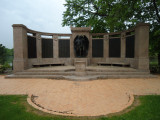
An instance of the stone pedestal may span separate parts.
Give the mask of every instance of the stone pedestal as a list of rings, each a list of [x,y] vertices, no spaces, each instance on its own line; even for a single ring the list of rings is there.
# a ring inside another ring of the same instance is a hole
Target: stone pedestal
[[[74,58],[74,66],[78,60],[79,61],[85,62],[86,66],[90,65],[90,59],[88,58]]]
[[[86,74],[86,62],[84,61],[76,61],[75,63],[75,67],[76,75],[82,76]]]

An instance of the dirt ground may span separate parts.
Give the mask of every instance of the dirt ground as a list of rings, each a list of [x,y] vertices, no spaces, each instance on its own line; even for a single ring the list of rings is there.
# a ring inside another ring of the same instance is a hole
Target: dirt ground
[[[64,115],[75,116],[92,116],[105,115],[107,114],[121,111],[127,107],[131,105],[134,99],[133,95],[141,95],[160,94],[160,74],[157,78],[137,79],[106,79],[87,81],[72,81],[64,80],[42,79],[6,79],[1,74],[0,79],[0,94],[24,94],[37,96],[33,98],[30,97],[28,101],[32,106],[49,113]]]

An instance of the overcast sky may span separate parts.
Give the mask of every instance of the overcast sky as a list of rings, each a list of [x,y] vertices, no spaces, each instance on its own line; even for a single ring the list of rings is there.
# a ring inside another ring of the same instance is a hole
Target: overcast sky
[[[0,0],[0,16],[1,14],[0,21],[0,44],[2,44],[8,48],[13,48],[13,32],[12,25],[15,24],[23,24],[27,26],[28,28],[39,31],[43,32],[60,33],[70,33],[70,27],[62,27],[62,16],[64,10],[65,12],[65,9],[63,5],[65,2],[65,0]]]

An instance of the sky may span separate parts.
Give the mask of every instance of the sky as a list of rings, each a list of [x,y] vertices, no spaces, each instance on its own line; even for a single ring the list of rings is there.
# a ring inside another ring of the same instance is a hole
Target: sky
[[[23,24],[27,26],[30,29],[43,32],[58,33],[72,33],[70,32],[70,28],[69,26],[65,27],[62,27],[62,23],[63,15],[62,15],[65,10],[65,8],[63,4],[65,4],[65,0],[0,0],[0,44],[2,44],[6,47],[9,48],[13,48],[13,30],[12,25],[15,24]]]

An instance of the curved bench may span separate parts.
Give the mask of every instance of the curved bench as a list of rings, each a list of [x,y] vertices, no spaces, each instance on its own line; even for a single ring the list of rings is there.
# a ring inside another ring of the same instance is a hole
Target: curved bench
[[[117,62],[112,62],[114,63],[108,62],[99,62],[96,64],[100,66],[101,65],[115,66],[129,67],[130,67],[130,64],[129,63]]]
[[[57,63],[42,63],[32,64],[33,67],[37,67],[50,66],[56,66],[54,65],[64,66],[66,64],[63,62],[59,62]]]

